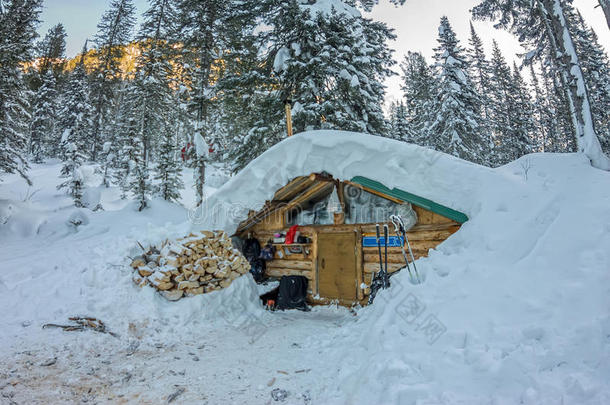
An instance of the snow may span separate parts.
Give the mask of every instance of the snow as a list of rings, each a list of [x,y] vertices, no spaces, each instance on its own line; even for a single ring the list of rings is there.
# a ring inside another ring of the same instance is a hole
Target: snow
[[[275,72],[281,72],[287,69],[287,61],[290,60],[290,50],[285,47],[281,47],[277,52],[275,57],[274,62],[273,68]]]
[[[312,5],[310,0],[301,0],[299,1],[301,9],[309,10],[312,17],[314,17],[319,13],[326,15],[331,15],[333,10],[338,14],[344,14],[350,17],[360,17],[361,15],[359,11],[354,7],[351,6],[340,0],[316,0]]]
[[[207,189],[209,206],[218,211],[197,224],[187,222],[188,209],[153,199],[150,208],[138,213],[136,203],[118,199],[121,191],[112,187],[99,189],[104,211],[76,210],[69,199],[57,191],[59,163],[32,164],[33,190],[16,175],[5,176],[0,184],[0,334],[1,395],[21,403],[78,402],[162,402],[180,387],[186,390],[172,403],[272,403],[271,390],[287,390],[286,404],[439,404],[499,404],[610,403],[610,224],[610,174],[593,168],[583,154],[531,154],[498,169],[488,169],[441,153],[387,139],[353,133],[323,131],[296,135],[273,147],[214,192]],[[311,312],[265,312],[256,298],[262,291],[248,275],[239,279],[226,290],[169,303],[149,288],[140,289],[131,282],[127,256],[139,253],[135,241],[145,244],[185,235],[191,229],[234,229],[249,209],[257,209],[291,178],[323,170],[345,180],[361,174],[391,187],[397,187],[466,213],[470,218],[459,231],[415,264],[424,282],[414,286],[403,271],[392,278],[392,288],[380,292],[373,306],[349,310],[332,306],[314,308]],[[92,332],[67,332],[39,327],[46,322],[65,323],[72,314],[100,317],[119,338]],[[89,221],[70,229],[65,223],[81,214]],[[95,176],[84,175],[88,188],[100,185]],[[55,357],[55,364],[41,367]]]

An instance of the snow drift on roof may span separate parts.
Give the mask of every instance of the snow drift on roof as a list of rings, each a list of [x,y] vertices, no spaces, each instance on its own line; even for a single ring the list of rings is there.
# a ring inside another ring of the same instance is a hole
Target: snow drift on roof
[[[267,200],[271,200],[275,192],[296,177],[324,171],[341,180],[349,180],[356,176],[364,176],[377,181],[390,188],[399,188],[462,212],[471,217],[476,211],[479,192],[486,182],[498,182],[493,170],[435,151],[415,145],[376,136],[351,132],[323,130],[302,133],[282,141],[257,158],[207,200],[204,206],[193,217],[195,229],[223,229],[233,234],[240,221],[247,217],[248,210],[259,210]]]

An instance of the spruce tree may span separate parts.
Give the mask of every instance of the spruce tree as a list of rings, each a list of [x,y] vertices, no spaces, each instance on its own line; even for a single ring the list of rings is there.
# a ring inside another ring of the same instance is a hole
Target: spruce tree
[[[208,160],[208,144],[214,143],[214,134],[210,126],[210,115],[214,97],[215,69],[220,58],[231,50],[231,45],[226,42],[237,32],[241,32],[250,23],[242,18],[243,2],[235,0],[212,0],[204,2],[196,0],[181,0],[177,3],[180,38],[183,43],[183,51],[181,56],[182,68],[187,79],[191,84],[191,89],[189,100],[189,109],[194,118],[195,128],[191,141],[195,146],[196,152],[194,163],[196,167],[194,174],[197,197],[197,205],[202,204],[206,164]]]
[[[566,6],[566,15],[570,22],[570,26],[581,65],[589,93],[592,113],[596,131],[603,149],[608,155],[610,152],[610,62],[606,53],[600,43],[596,34],[591,27],[586,24],[581,14],[575,8]]]
[[[390,68],[393,63],[387,41],[394,38],[394,34],[383,24],[364,19],[357,10],[349,7],[339,10],[333,9],[329,11],[294,0],[278,4],[279,12],[273,14],[267,23],[273,28],[266,36],[270,43],[269,47],[275,50],[272,54],[273,69],[282,91],[282,98],[291,99],[295,102],[293,124],[296,132],[314,129],[343,129],[382,135],[386,129],[381,106],[384,95],[383,81],[391,74]]]
[[[487,148],[481,136],[480,99],[468,74],[469,68],[464,55],[464,51],[451,27],[448,19],[444,15],[441,19],[438,41],[439,46],[435,48],[434,65],[438,79],[435,101],[432,106],[433,117],[428,127],[431,146],[436,149],[476,163],[485,163],[487,159]]]
[[[470,69],[470,76],[481,101],[482,129],[484,138],[489,145],[492,145],[491,113],[490,109],[491,101],[488,96],[491,89],[490,84],[490,66],[485,54],[482,40],[476,32],[471,21],[470,26],[471,32],[469,42],[470,47],[467,50],[466,55]]]
[[[69,137],[65,137],[62,143],[65,159],[62,166],[60,176],[67,179],[57,186],[57,190],[66,189],[68,195],[70,195],[73,199],[76,207],[83,207],[82,199],[84,188],[85,188],[83,175],[81,169],[84,158],[77,146]]]
[[[181,177],[181,167],[176,155],[178,150],[177,145],[176,138],[173,131],[168,128],[163,135],[162,141],[159,147],[158,161],[156,169],[156,174],[154,178],[159,182],[156,188],[156,194],[168,201],[178,202],[180,195],[180,190],[184,188],[184,184]]]
[[[534,149],[534,134],[535,130],[534,111],[534,107],[529,88],[524,80],[516,63],[514,62],[512,76],[513,110],[512,125],[514,129],[514,134],[512,140],[513,160],[532,152]]]
[[[61,23],[50,28],[45,36],[37,45],[37,52],[39,59],[38,71],[42,77],[44,75],[51,69],[57,80],[65,67],[66,31]]]
[[[78,63],[73,71],[69,73],[64,92],[61,98],[62,102],[62,106],[59,110],[58,116],[59,132],[63,137],[68,136],[85,158],[90,158],[91,147],[91,138],[94,125],[93,124],[94,109],[91,103],[90,94],[90,89],[87,75],[84,64],[84,57],[87,51],[87,45],[85,44]],[[51,156],[57,156],[57,147],[60,143],[58,139],[51,146]]]
[[[92,158],[95,162],[105,140],[104,135],[111,136],[112,114],[116,110],[115,99],[121,76],[120,62],[125,52],[124,46],[130,41],[135,20],[135,8],[131,0],[111,0],[109,8],[104,14],[97,27],[98,31],[95,38],[98,55],[98,62],[92,78],[92,99],[94,107],[94,124],[91,135],[90,152]]]
[[[142,139],[135,137],[130,140],[134,143],[132,159],[129,163],[132,169],[131,177],[129,184],[129,188],[138,203],[138,211],[141,211],[148,206],[148,197],[151,191],[151,183],[147,166],[144,157],[144,145]]]
[[[57,101],[58,94],[56,90],[56,82],[52,70],[47,70],[41,79],[41,85],[35,94],[33,106],[32,121],[30,125],[30,154],[34,162],[41,163],[45,156],[53,156],[53,143],[57,137]]]
[[[33,41],[37,37],[36,28],[43,0],[9,0],[4,2],[0,8],[0,138],[1,142],[0,151],[0,172],[11,173],[18,173],[30,184],[26,173],[28,168],[26,157],[27,149],[27,135],[28,123],[30,119],[28,98],[29,92],[23,78],[21,64],[31,59],[32,55]]]
[[[593,166],[610,171],[610,159],[603,152],[594,125],[589,92],[581,63],[571,31],[571,23],[566,12],[569,8],[570,1],[566,0],[482,0],[480,4],[473,8],[474,18],[494,20],[497,28],[504,28],[516,35],[520,40],[533,50],[527,55],[531,58],[544,57],[548,55],[554,69],[559,77],[560,87],[568,106],[578,151],[586,155]]]
[[[175,75],[172,63],[176,55],[175,47],[176,23],[176,13],[173,0],[151,0],[149,9],[144,13],[144,21],[138,36],[138,41],[145,47],[136,62],[136,71],[131,93],[132,101],[132,107],[138,111],[136,117],[138,121],[137,125],[139,129],[138,134],[144,144],[143,159],[147,165],[155,145],[160,142],[164,133],[170,129],[166,127],[172,119],[175,106],[178,102],[175,97],[172,88],[175,83]]]
[[[400,65],[402,72],[402,83],[401,87],[405,100],[405,107],[408,124],[408,141],[427,147],[432,146],[431,142],[431,138],[428,134],[427,129],[432,120],[431,111],[436,91],[435,77],[430,67],[421,53],[409,51],[404,60]]]
[[[410,142],[412,137],[407,116],[407,111],[404,102],[400,101],[401,102],[393,102],[390,107],[390,119],[389,126],[390,128],[389,137],[398,140]]]

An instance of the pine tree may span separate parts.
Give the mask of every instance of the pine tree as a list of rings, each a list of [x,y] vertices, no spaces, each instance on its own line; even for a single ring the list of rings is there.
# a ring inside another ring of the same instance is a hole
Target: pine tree
[[[2,143],[0,150],[0,172],[11,173],[17,172],[30,184],[27,174],[28,165],[25,155],[27,151],[27,123],[30,118],[28,111],[29,105],[28,101],[29,93],[22,75],[21,64],[31,59],[33,42],[36,37],[36,27],[42,4],[42,0],[9,0],[4,2],[0,8],[0,139]]]
[[[87,45],[85,44],[78,63],[73,71],[69,74],[68,79],[62,99],[62,107],[59,111],[58,116],[58,120],[60,131],[63,137],[69,137],[86,159],[91,156],[84,153],[91,151],[91,138],[94,125],[93,122],[94,111],[90,98],[90,89],[87,75],[84,64],[84,56],[87,51]],[[59,156],[57,149],[59,143],[57,141],[50,146],[51,156]]]
[[[391,74],[390,69],[393,63],[387,41],[394,38],[393,34],[384,24],[372,22],[363,18],[357,10],[348,7],[344,10],[322,10],[293,0],[276,5],[281,11],[273,14],[268,23],[273,28],[267,36],[271,43],[270,48],[274,49],[273,68],[282,90],[282,97],[295,101],[293,124],[296,132],[312,129],[343,129],[383,135],[386,129],[381,106],[384,95],[383,81]]]
[[[50,70],[52,70],[57,80],[65,67],[66,32],[63,25],[61,23],[50,28],[45,36],[37,45],[37,52],[39,59],[38,71],[42,77]]]
[[[592,113],[596,131],[603,149],[608,155],[610,152],[610,107],[610,66],[610,62],[606,53],[601,45],[595,32],[585,22],[581,14],[575,9],[566,4],[566,17],[569,19],[571,31],[579,58],[589,93]]]
[[[435,67],[438,77],[438,87],[432,110],[434,118],[427,129],[431,135],[431,147],[473,162],[484,163],[487,158],[487,148],[481,136],[480,111],[481,102],[468,75],[468,65],[463,54],[463,49],[450,25],[449,20],[445,16],[441,18],[438,40],[439,45],[435,50]]]
[[[57,99],[56,82],[52,70],[47,70],[41,79],[41,85],[36,93],[33,106],[32,121],[30,125],[30,153],[34,162],[41,163],[45,156],[51,156],[53,142],[57,135],[56,123],[57,121]]]
[[[486,57],[482,41],[476,32],[471,21],[470,26],[471,33],[469,41],[470,48],[467,49],[466,57],[470,68],[470,76],[481,101],[482,126],[482,130],[487,143],[491,145],[492,143],[491,135],[492,131],[491,126],[491,113],[490,109],[491,101],[488,96],[491,89],[490,84],[490,64]]]
[[[176,156],[177,148],[177,143],[175,138],[174,131],[166,130],[159,148],[158,164],[157,165],[155,179],[159,182],[156,188],[156,194],[163,198],[164,200],[178,202],[180,195],[180,190],[184,188],[184,184],[181,177],[181,168]]]
[[[490,119],[493,136],[494,148],[491,163],[495,165],[505,164],[514,159],[512,151],[512,137],[514,132],[512,118],[512,108],[514,108],[514,103],[512,91],[512,79],[510,69],[495,40],[493,42],[491,62],[490,61],[491,75],[488,96],[491,115]]]
[[[390,107],[390,121],[389,125],[390,129],[389,137],[398,140],[409,141],[412,136],[410,131],[406,107],[404,103],[401,101],[399,102],[393,102]]]
[[[533,93],[533,117],[535,125],[534,136],[533,140],[534,144],[534,151],[540,152],[544,152],[546,149],[547,140],[550,138],[548,125],[549,115],[548,101],[545,96],[539,80],[537,72],[534,69],[534,65],[530,63],[529,68],[531,85],[531,89]]]
[[[573,131],[579,151],[587,156],[593,166],[610,171],[610,159],[603,152],[594,125],[589,94],[582,67],[571,32],[571,24],[566,14],[570,1],[566,0],[482,0],[480,4],[473,9],[473,15],[477,18],[497,21],[496,27],[508,30],[533,49],[527,56],[531,59],[547,55],[559,77],[560,87],[564,94],[572,121]]]
[[[401,87],[406,102],[405,106],[408,124],[408,141],[424,146],[432,146],[430,137],[427,132],[427,128],[432,119],[431,112],[432,105],[436,94],[436,87],[434,74],[422,54],[417,52],[408,52],[400,66],[402,71],[402,83]]]
[[[512,161],[526,154],[531,153],[534,149],[534,142],[533,140],[535,128],[533,104],[529,90],[524,80],[516,63],[513,64],[512,80],[511,84],[513,97],[512,116],[512,128],[514,128],[514,132],[511,139],[513,155]]]
[[[65,160],[62,166],[61,173],[61,177],[66,178],[66,180],[57,186],[57,190],[66,189],[68,194],[73,198],[76,207],[83,207],[82,199],[84,187],[85,187],[83,175],[80,168],[83,162],[83,155],[78,149],[77,145],[67,136],[62,143],[64,150]]]
[[[129,163],[132,168],[132,173],[130,181],[129,188],[139,204],[138,207],[138,211],[141,211],[148,206],[148,197],[151,191],[151,185],[148,168],[144,159],[144,145],[142,140],[135,136],[132,140],[134,145],[133,152],[133,160]]]
[[[177,102],[172,89],[175,79],[174,69],[172,63],[176,55],[174,38],[176,21],[176,13],[173,2],[169,0],[151,0],[149,9],[143,14],[145,19],[138,36],[139,42],[144,44],[144,48],[136,63],[136,67],[132,97],[132,108],[137,109],[137,125],[139,129],[138,136],[142,139],[144,147],[143,156],[146,165],[150,159],[155,144],[161,141],[163,134],[168,131],[167,125],[172,119],[174,108]]]
[[[205,179],[205,169],[208,158],[208,144],[214,143],[214,135],[210,128],[210,115],[214,97],[214,70],[217,66],[217,62],[225,52],[230,52],[231,46],[226,41],[234,35],[231,31],[240,32],[244,29],[240,25],[249,25],[240,16],[244,6],[242,1],[230,0],[212,0],[204,2],[196,0],[180,0],[178,4],[178,14],[180,35],[183,42],[182,66],[188,81],[192,84],[189,102],[190,110],[194,117],[195,129],[191,142],[195,145],[196,153],[194,161],[196,168],[194,173],[197,196],[197,206],[203,202],[203,190]]]
[[[97,27],[98,32],[94,40],[98,50],[98,62],[92,79],[92,97],[94,108],[94,124],[91,136],[91,157],[95,161],[104,141],[104,134],[111,136],[109,129],[112,124],[112,112],[116,111],[115,98],[121,75],[120,61],[124,54],[124,46],[131,40],[131,34],[135,21],[135,8],[130,0],[111,0],[110,8],[106,11]]]

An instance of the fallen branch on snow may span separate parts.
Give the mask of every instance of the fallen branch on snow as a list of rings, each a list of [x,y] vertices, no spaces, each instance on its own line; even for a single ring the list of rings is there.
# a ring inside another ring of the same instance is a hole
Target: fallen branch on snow
[[[75,324],[69,325],[64,325],[49,323],[42,326],[43,329],[51,327],[56,328],[60,328],[66,331],[83,331],[89,329],[97,332],[110,334],[112,336],[117,338],[120,336],[113,332],[109,331],[104,323],[100,320],[96,318],[88,317],[71,317],[68,319]]]

